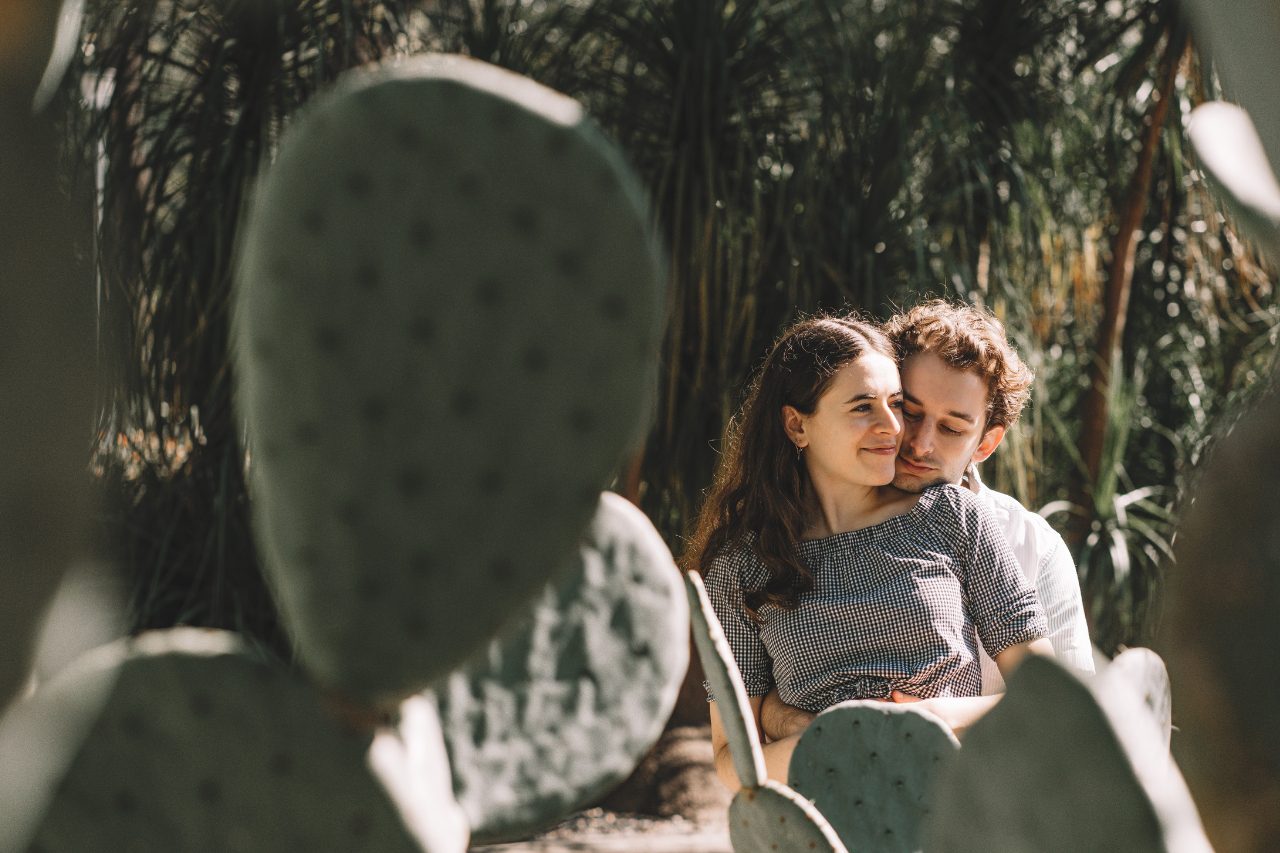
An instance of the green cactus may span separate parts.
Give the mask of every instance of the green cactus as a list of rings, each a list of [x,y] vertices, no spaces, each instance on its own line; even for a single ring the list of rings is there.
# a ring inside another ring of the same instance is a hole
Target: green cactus
[[[740,790],[731,803],[729,813],[730,840],[735,853],[774,853],[778,851],[819,851],[823,853],[845,853],[846,848],[820,812],[806,799],[785,786],[765,779],[760,786]]]
[[[365,764],[374,733],[343,727],[326,711],[316,690],[283,669],[266,665],[245,652],[233,634],[200,629],[176,629],[143,635],[94,650],[13,711],[0,736],[4,814],[24,818],[0,827],[0,850],[83,851],[87,850],[184,851],[281,850],[459,851],[411,834],[391,798]]]
[[[1157,646],[1167,658],[1179,728],[1173,749],[1203,815],[1206,830],[1217,849],[1228,851],[1270,851],[1280,849],[1280,680],[1276,676],[1276,650],[1280,645],[1280,570],[1280,531],[1272,498],[1280,469],[1275,426],[1280,418],[1280,393],[1274,390],[1257,404],[1214,449],[1195,489],[1196,499],[1181,523],[1166,594],[1166,611]]]
[[[424,853],[461,853],[467,848],[470,833],[469,820],[454,796],[447,751],[438,708],[430,695],[422,694],[407,699],[399,708],[399,723],[395,728],[383,727],[376,731],[368,753],[368,765],[396,806],[410,831],[422,846]]]
[[[1199,46],[1208,54],[1221,76],[1227,95],[1241,104],[1207,103],[1195,108],[1188,132],[1204,171],[1222,191],[1241,224],[1274,263],[1280,263],[1280,93],[1275,84],[1275,52],[1280,39],[1280,7],[1271,0],[1190,0],[1187,5]]]
[[[1275,85],[1276,46],[1280,41],[1280,7],[1271,0],[1188,0],[1187,7],[1199,46],[1209,56],[1220,75],[1228,96],[1246,108],[1252,117],[1273,172],[1280,175],[1280,93]]]
[[[473,60],[435,56],[348,74],[295,120],[255,197],[240,254],[235,331],[239,396],[250,440],[255,529],[273,586],[302,661],[320,681],[362,702],[394,703],[457,666],[532,597],[569,552],[594,511],[600,489],[644,429],[653,392],[663,307],[663,262],[650,234],[642,192],[615,150],[584,117],[577,103],[523,78]]]
[[[756,788],[765,780],[767,773],[757,731],[739,671],[720,624],[710,603],[700,576],[695,572],[687,572],[686,583],[695,645],[719,712],[736,772],[743,788]]]
[[[1147,648],[1135,647],[1124,650],[1111,661],[1105,672],[1106,679],[1124,683],[1135,690],[1151,714],[1160,732],[1166,750],[1170,747],[1172,723],[1172,707],[1171,686],[1166,665],[1159,655]]]
[[[1031,656],[1013,673],[1006,697],[967,732],[963,748],[939,775],[933,794],[934,806],[925,830],[925,849],[946,853],[1036,850],[1109,850],[1202,853],[1210,850],[1186,786],[1164,747],[1157,725],[1123,671],[1086,680],[1047,657]]]
[[[738,668],[700,577],[696,572],[687,572],[685,578],[695,645],[717,704],[733,762],[742,787],[731,802],[729,820],[731,842],[736,853],[752,853],[783,850],[814,850],[844,853],[845,847],[823,815],[807,800],[785,785],[768,779],[758,734]]]
[[[570,567],[548,584],[528,615],[437,689],[458,799],[470,818],[474,840],[485,842],[525,835],[551,824],[622,782],[662,732],[688,664],[688,610],[678,570],[664,541],[643,513],[620,496],[606,493]]]
[[[410,695],[459,664],[530,600],[573,550],[623,452],[642,437],[652,396],[661,330],[663,268],[638,183],[574,102],[497,68],[457,57],[432,57],[348,75],[293,123],[255,197],[238,251],[235,340],[238,393],[250,440],[255,529],[275,594],[314,685],[248,657],[229,634],[178,629],[104,647],[38,692],[0,727],[0,849],[417,850],[460,853],[468,827],[451,789],[455,779],[486,822],[501,831],[548,822],[625,777],[663,727],[687,664],[686,605],[670,553],[641,512],[615,496],[606,497],[579,553],[578,574],[552,584],[518,635],[490,648],[487,661],[441,690],[457,723],[452,775],[434,698]],[[498,796],[506,783],[521,797],[514,805]],[[476,725],[487,725],[493,737],[474,739]]]
[[[51,0],[8,0],[0,14],[0,217],[0,383],[5,403],[0,408],[0,446],[5,454],[0,466],[0,574],[5,580],[0,607],[0,711],[27,687],[39,627],[68,563],[82,554],[92,510],[92,488],[85,461],[91,448],[95,375],[93,274],[82,258],[89,241],[90,198],[67,199],[58,169],[59,132],[55,115],[33,113],[32,103],[41,74],[48,71],[60,4]]]
[[[1280,183],[1264,151],[1257,131],[1248,113],[1236,105],[1220,102],[1212,102],[1197,107],[1193,112],[1188,132],[1203,169],[1224,196],[1240,224],[1270,258],[1280,261]]]
[[[954,756],[960,744],[948,728],[932,714],[916,711],[909,705],[854,700],[834,705],[818,715],[797,743],[789,768],[788,786],[814,803],[850,850],[913,851],[920,849],[923,827],[930,810],[930,789],[934,778]]]

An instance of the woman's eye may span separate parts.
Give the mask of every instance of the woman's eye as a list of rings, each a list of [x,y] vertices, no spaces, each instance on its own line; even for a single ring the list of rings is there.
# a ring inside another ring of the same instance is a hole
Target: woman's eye
[[[870,404],[862,404],[857,406],[852,410],[855,412],[861,413],[870,411]]]
[[[903,400],[895,400],[890,403],[891,408],[902,410],[903,408]]]

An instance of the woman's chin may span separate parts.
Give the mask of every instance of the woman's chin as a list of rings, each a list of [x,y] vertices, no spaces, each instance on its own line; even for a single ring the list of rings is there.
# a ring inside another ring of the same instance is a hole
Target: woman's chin
[[[883,462],[873,462],[864,466],[866,478],[865,485],[872,486],[885,486],[892,482],[896,474],[895,457],[890,456]]]

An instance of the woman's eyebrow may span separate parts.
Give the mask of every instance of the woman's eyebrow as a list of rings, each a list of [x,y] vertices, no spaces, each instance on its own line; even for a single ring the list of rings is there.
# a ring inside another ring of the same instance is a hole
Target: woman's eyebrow
[[[854,396],[845,401],[843,405],[847,405],[856,402],[864,400],[873,400],[878,399],[881,395],[868,392],[865,392]],[[899,389],[891,392],[885,396],[892,397],[904,395],[902,391]]]

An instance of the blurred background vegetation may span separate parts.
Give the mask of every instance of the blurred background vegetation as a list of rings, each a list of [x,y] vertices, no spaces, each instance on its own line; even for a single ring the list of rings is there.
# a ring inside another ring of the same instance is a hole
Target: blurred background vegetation
[[[1183,132],[1191,107],[1220,95],[1207,56],[1189,41],[1180,6],[1170,0],[583,0],[555,3],[538,0],[281,0],[88,0],[81,51],[67,93],[68,136],[83,179],[97,184],[101,359],[123,367],[103,395],[95,467],[115,498],[105,523],[128,569],[136,628],[188,623],[234,628],[287,655],[248,537],[243,452],[231,405],[227,347],[231,252],[245,198],[289,117],[315,91],[353,64],[430,49],[463,53],[518,71],[579,99],[627,153],[650,190],[658,228],[670,245],[672,290],[659,408],[645,448],[619,475],[617,487],[642,504],[675,549],[710,479],[722,430],[746,379],[779,329],[801,311],[846,306],[883,318],[896,308],[935,294],[988,305],[1001,317],[1038,378],[1033,405],[985,471],[986,480],[1048,515],[1076,549],[1094,640],[1108,653],[1150,637],[1178,514],[1191,499],[1196,471],[1213,440],[1270,381],[1277,332],[1275,279],[1209,192]]]

